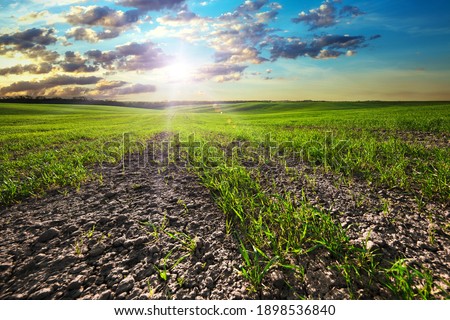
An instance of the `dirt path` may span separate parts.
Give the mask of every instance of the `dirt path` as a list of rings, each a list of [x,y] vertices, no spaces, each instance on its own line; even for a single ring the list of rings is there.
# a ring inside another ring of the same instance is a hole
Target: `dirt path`
[[[240,255],[234,240],[225,233],[224,215],[215,205],[208,190],[200,185],[197,177],[183,169],[150,167],[129,169],[124,175],[121,167],[103,169],[103,184],[93,183],[86,184],[78,191],[68,191],[66,195],[56,192],[51,193],[42,199],[30,199],[8,208],[0,208],[0,299],[7,299],[201,299],[238,299],[244,297],[246,285],[239,273]]]

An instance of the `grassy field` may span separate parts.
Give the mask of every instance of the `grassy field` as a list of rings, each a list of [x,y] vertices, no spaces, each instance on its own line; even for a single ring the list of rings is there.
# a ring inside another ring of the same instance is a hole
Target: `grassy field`
[[[119,161],[129,146],[122,143],[124,132],[131,138],[130,151],[142,151],[145,141],[162,132],[178,133],[182,158],[189,163],[188,169],[200,176],[202,183],[211,190],[219,207],[224,211],[227,221],[227,231],[234,234],[239,242],[243,261],[242,274],[251,284],[251,290],[260,290],[268,270],[276,266],[302,277],[303,267],[296,262],[295,257],[310,255],[318,250],[325,250],[333,257],[334,267],[342,273],[353,297],[358,297],[351,287],[362,278],[381,282],[399,298],[432,298],[437,289],[432,276],[426,269],[409,267],[402,259],[381,264],[368,249],[351,243],[344,229],[327,210],[312,205],[306,196],[298,197],[264,178],[264,167],[280,168],[294,180],[300,163],[316,172],[335,175],[349,186],[355,181],[361,181],[373,188],[400,191],[415,198],[418,207],[424,207],[428,203],[448,204],[450,197],[450,150],[449,145],[450,123],[450,103],[340,102],[255,102],[229,105],[182,106],[159,110],[98,106],[0,104],[0,206],[9,205],[26,197],[43,196],[46,191],[66,186],[79,188],[85,181],[102,179],[91,170],[99,163]],[[176,163],[178,157],[171,155],[168,160]]]

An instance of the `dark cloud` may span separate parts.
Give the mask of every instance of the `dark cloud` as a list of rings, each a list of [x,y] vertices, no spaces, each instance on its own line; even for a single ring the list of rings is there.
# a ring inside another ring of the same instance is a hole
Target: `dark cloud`
[[[150,70],[166,66],[171,61],[171,57],[165,54],[161,49],[151,42],[139,43],[134,42],[125,45],[117,46],[115,50],[106,52],[102,52],[99,50],[93,50],[86,52],[86,56],[96,64],[101,65],[103,68],[111,70],[132,71],[141,71]]]
[[[18,32],[11,35],[4,35],[0,36],[0,43],[4,43],[12,45],[16,45],[22,49],[27,49],[36,45],[41,45],[45,46],[56,43],[58,39],[54,36],[55,30],[53,29],[46,29],[32,28],[26,30],[22,32]]]
[[[26,52],[21,52],[24,53],[28,57],[35,60],[40,60],[45,61],[51,63],[55,62],[60,56],[56,51],[50,51],[45,49],[45,48],[38,47]]]
[[[362,15],[366,14],[357,7],[353,6],[348,6],[348,5],[341,8],[340,13],[341,16],[350,16],[354,17]]]
[[[237,11],[242,12],[248,13],[257,11],[259,10],[270,1],[266,0],[246,0],[248,1],[244,1],[244,3],[238,7]]]
[[[78,41],[82,41],[80,40],[86,41],[92,43],[98,42],[99,38],[97,32],[91,29],[82,27],[75,27],[70,29],[66,32],[66,36],[69,40],[70,39],[72,38]]]
[[[138,10],[130,10],[125,12],[117,11],[106,6],[101,7],[97,6],[81,7],[83,6],[74,6],[66,16],[67,22],[76,26],[80,25],[99,26],[115,28],[120,28],[129,26],[138,22],[140,17],[143,13]]]
[[[0,75],[5,76],[5,75],[16,74],[22,74],[26,73],[35,74],[45,74],[51,72],[53,68],[52,64],[46,63],[42,63],[40,64],[18,65],[6,68],[4,68],[0,69]]]
[[[353,50],[367,46],[365,37],[361,36],[326,35],[315,38],[312,42],[308,43],[303,41],[299,38],[294,37],[292,38],[287,38],[277,37],[272,40],[271,57],[273,61],[279,58],[285,58],[294,59],[303,56],[307,56],[318,59],[335,58],[348,53],[348,50]]]
[[[57,42],[54,29],[36,28],[32,28],[24,31],[11,34],[6,34],[0,35],[0,55],[4,55],[13,52],[19,52],[33,59],[38,59],[49,62],[57,59],[59,55],[55,51],[46,51],[46,46],[54,44]]]
[[[100,40],[111,39],[119,37],[124,30],[119,29],[115,28],[111,29],[106,29],[98,32],[94,30],[89,28],[79,27],[75,27],[70,29],[66,33],[66,37],[69,39],[73,38],[78,41],[86,41],[91,43],[95,43]]]
[[[272,60],[274,61],[281,57],[281,58],[285,58],[294,59],[300,56],[308,55],[308,50],[306,42],[302,42],[300,38],[288,38],[278,37],[272,41],[271,56]]]
[[[133,94],[146,93],[155,92],[157,88],[153,85],[135,84],[133,84],[129,86],[116,89],[113,92],[114,95],[122,95]]]
[[[105,69],[112,69],[114,64],[114,63],[118,57],[115,51],[111,51],[103,52],[99,50],[90,50],[85,53],[86,57],[90,60],[92,60],[95,64],[100,65]]]
[[[91,89],[85,87],[73,86],[71,87],[58,87],[50,88],[42,92],[43,95],[44,94],[49,97],[63,97],[61,98],[74,97],[83,96],[85,97],[90,95]],[[42,94],[37,94],[37,95],[41,95]]]
[[[365,37],[361,36],[353,36],[331,35],[327,35],[316,38],[311,44],[312,48],[322,49],[326,47],[332,49],[356,49],[365,46]]]
[[[248,66],[237,65],[221,64],[212,64],[214,65],[209,65],[201,67],[198,72],[194,78],[197,81],[207,80],[211,79],[217,82],[234,81],[240,80],[242,76],[243,72]]]
[[[370,37],[369,40],[374,40],[382,37],[380,36],[382,35],[374,35]]]
[[[116,4],[126,7],[133,7],[139,9],[143,11],[159,11],[165,9],[173,9],[180,8],[185,2],[185,0],[117,0]]]
[[[67,51],[65,54],[65,60],[59,64],[64,72],[73,73],[84,73],[95,72],[99,70],[98,66],[90,65],[87,64],[87,59],[82,58],[79,54],[72,51]]]
[[[76,40],[83,40],[93,43],[102,40],[116,38],[122,34],[125,31],[138,23],[141,15],[146,14],[136,9],[130,10],[125,12],[121,11],[117,11],[106,6],[101,7],[97,6],[81,7],[83,6],[75,6],[70,8],[72,9],[65,17],[67,22],[76,26],[66,32],[66,37],[75,39]],[[99,26],[103,27],[103,30],[98,32],[88,28],[80,27],[80,25],[89,26]]]
[[[327,0],[322,3],[319,8],[312,9],[307,13],[303,12],[299,13],[297,17],[291,20],[295,23],[305,23],[310,27],[309,30],[312,30],[320,28],[324,28],[333,26],[337,24],[340,18],[352,17],[356,17],[365,14],[358,7],[352,6],[343,6],[339,11],[339,8],[341,1],[333,1]]]
[[[153,85],[147,84],[132,84],[122,81],[111,81],[103,80],[98,82],[95,89],[90,92],[89,91],[89,95],[97,97],[111,97],[123,95],[134,94],[146,93],[155,92],[157,88]]]
[[[87,77],[77,77],[65,75],[57,75],[38,81],[21,81],[12,83],[11,85],[0,88],[0,94],[7,95],[13,93],[24,92],[29,95],[47,95],[47,89],[49,89],[61,86],[78,85],[89,85],[98,83],[102,78],[97,77],[93,76]]]
[[[337,23],[336,18],[336,11],[335,4],[331,2],[324,2],[320,7],[315,9],[311,9],[308,13],[302,12],[296,18],[291,19],[295,23],[300,23],[302,22],[310,26],[310,30],[311,30],[323,27],[329,27],[334,25]]]

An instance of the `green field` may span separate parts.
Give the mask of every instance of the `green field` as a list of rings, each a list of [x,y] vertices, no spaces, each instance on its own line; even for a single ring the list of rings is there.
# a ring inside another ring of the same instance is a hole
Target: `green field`
[[[448,201],[450,196],[448,183],[449,171],[449,153],[448,144],[444,147],[417,143],[412,140],[417,132],[435,137],[444,142],[450,131],[450,109],[447,103],[338,103],[324,102],[290,103],[249,103],[234,105],[173,107],[167,110],[154,110],[98,106],[36,105],[0,104],[0,153],[1,165],[0,170],[1,190],[0,203],[9,203],[25,196],[38,195],[50,188],[67,185],[77,185],[89,177],[89,166],[105,160],[105,154],[98,152],[107,141],[119,141],[124,133],[130,133],[133,139],[144,141],[160,131],[176,132],[186,139],[192,133],[200,142],[213,141],[224,145],[236,139],[262,143],[269,132],[272,140],[279,143],[292,142],[291,152],[302,150],[306,152],[304,145],[312,141],[321,145],[326,137],[346,141],[344,148],[339,149],[339,163],[322,163],[324,157],[334,157],[333,151],[317,148],[307,154],[308,160],[320,163],[324,167],[349,176],[362,175],[365,179],[391,187],[397,187],[428,197]]]
[[[81,188],[84,182],[102,180],[94,169],[101,163],[119,162],[125,151],[143,151],[144,143],[161,132],[179,134],[184,158],[189,163],[188,169],[200,177],[204,185],[210,189],[218,206],[224,211],[227,221],[227,232],[235,234],[239,242],[244,263],[241,272],[255,291],[259,290],[269,269],[276,265],[301,275],[303,269],[293,261],[293,256],[310,254],[320,247],[330,253],[336,261],[335,267],[344,275],[350,291],[358,276],[378,280],[381,273],[388,280],[383,284],[400,298],[432,298],[437,290],[428,271],[418,268],[408,269],[401,259],[380,264],[369,251],[350,243],[345,231],[326,210],[312,205],[306,196],[299,198],[288,192],[286,188],[265,177],[263,168],[282,168],[294,184],[299,162],[312,171],[309,177],[312,184],[315,172],[339,177],[341,183],[351,185],[356,181],[364,183],[374,190],[395,190],[414,198],[419,209],[429,203],[448,206],[450,198],[450,103],[342,102],[253,102],[251,103],[171,107],[164,110],[156,110],[101,106],[0,104],[0,206],[6,206],[28,197],[44,197],[47,191],[64,187]],[[124,133],[128,133],[132,143],[128,146],[122,144]],[[230,146],[239,146],[236,156],[229,156]],[[417,288],[413,279],[425,284]],[[177,159],[170,156],[168,161],[176,163]]]

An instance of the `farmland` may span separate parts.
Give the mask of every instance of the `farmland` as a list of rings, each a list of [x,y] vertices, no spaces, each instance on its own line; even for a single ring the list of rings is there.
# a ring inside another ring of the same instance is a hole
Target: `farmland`
[[[448,298],[450,266],[449,182],[450,172],[450,108],[448,103],[426,102],[250,102],[233,104],[174,106],[159,110],[101,106],[0,104],[0,218],[2,222],[2,248],[3,269],[7,276],[0,285],[1,297],[44,298],[202,298],[221,299],[227,298],[432,299]],[[60,252],[71,259],[46,271],[44,261],[59,260]],[[85,270],[82,279],[75,278],[72,271],[82,264]],[[101,264],[112,264],[103,275]],[[14,282],[33,289],[24,292]]]

